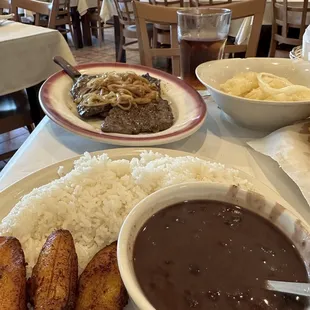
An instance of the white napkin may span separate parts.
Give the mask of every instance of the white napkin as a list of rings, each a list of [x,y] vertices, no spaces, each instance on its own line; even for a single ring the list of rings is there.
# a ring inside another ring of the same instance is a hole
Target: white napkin
[[[303,34],[302,47],[302,58],[305,60],[310,60],[310,26],[308,26],[305,31],[304,36]]]
[[[101,8],[100,13],[101,20],[105,23],[113,17],[113,15],[117,15],[117,12],[113,1],[107,0],[103,0]]]
[[[274,159],[298,186],[310,206],[310,119],[306,120],[293,125],[282,128],[274,132],[263,138],[248,142],[248,145],[252,147],[255,150]]]

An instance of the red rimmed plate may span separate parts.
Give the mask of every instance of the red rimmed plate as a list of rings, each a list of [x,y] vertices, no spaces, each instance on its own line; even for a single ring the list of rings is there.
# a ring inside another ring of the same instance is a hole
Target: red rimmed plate
[[[80,65],[76,67],[82,74],[98,74],[111,71],[120,72],[132,71],[140,75],[148,73],[152,76],[161,80],[162,93],[162,97],[170,102],[175,118],[173,126],[166,130],[156,133],[132,135],[112,133],[104,133],[100,130],[101,120],[84,120],[79,117],[76,109],[76,105],[73,101],[69,92],[73,84],[71,79],[63,70],[53,75],[42,85],[39,96],[41,106],[44,111],[51,119],[64,128],[77,134],[102,142],[116,145],[137,146],[150,146],[170,143],[188,137],[199,129],[205,120],[207,112],[207,107],[200,95],[191,87],[181,80],[167,73],[152,68],[136,65],[132,65],[120,63],[94,63],[89,64]]]

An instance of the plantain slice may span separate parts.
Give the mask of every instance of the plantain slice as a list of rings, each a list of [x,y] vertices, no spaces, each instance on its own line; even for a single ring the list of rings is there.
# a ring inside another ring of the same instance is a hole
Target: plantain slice
[[[119,310],[124,308],[128,301],[128,295],[121,278],[120,275],[117,263],[117,257],[116,253],[117,245],[115,242],[101,250],[93,257],[81,275],[79,280],[77,305],[76,310]]]
[[[17,238],[11,237],[0,237],[0,310],[22,310],[26,309],[26,271],[24,254],[20,243]]]
[[[57,230],[50,235],[47,240],[42,249],[37,262],[33,269],[32,276],[29,281],[30,289],[30,298],[35,310],[39,309],[46,310],[69,310],[74,309],[75,305],[77,288],[78,274],[78,262],[73,239],[71,233],[66,230]]]

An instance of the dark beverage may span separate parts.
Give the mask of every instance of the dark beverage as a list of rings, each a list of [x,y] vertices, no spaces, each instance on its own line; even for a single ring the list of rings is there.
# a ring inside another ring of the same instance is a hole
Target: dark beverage
[[[195,72],[196,68],[201,64],[208,61],[220,59],[222,58],[226,41],[226,39],[219,39],[215,38],[211,39],[187,38],[181,38],[180,42],[181,58],[181,78],[193,87],[198,90],[205,89],[205,87],[197,78]]]

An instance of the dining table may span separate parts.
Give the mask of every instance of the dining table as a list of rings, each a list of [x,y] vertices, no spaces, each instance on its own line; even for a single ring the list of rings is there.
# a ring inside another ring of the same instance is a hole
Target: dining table
[[[61,69],[53,62],[53,57],[57,55],[61,56],[69,62],[75,64],[75,60],[67,43],[61,33],[56,30],[19,23],[12,21],[6,21],[0,25],[0,66],[1,70],[0,79],[0,96],[12,93],[20,90],[27,89],[28,96],[32,111],[34,111],[33,119],[37,124],[40,120],[38,109],[39,105],[37,97],[37,93],[32,89],[45,80],[50,76]]]
[[[279,166],[276,162],[270,158],[255,151],[246,144],[251,140],[264,137],[267,133],[265,132],[249,130],[236,124],[224,114],[210,96],[204,95],[204,99],[207,105],[207,117],[201,128],[191,136],[179,141],[157,147],[188,152],[192,154],[206,157],[230,167],[234,167],[250,175],[270,188],[298,212],[306,221],[310,222],[309,206],[298,187]],[[83,152],[104,151],[113,148],[118,148],[119,146],[102,143],[76,135],[64,129],[55,123],[46,116],[36,128],[0,173],[0,191],[36,171],[55,163],[85,153]],[[140,150],[145,148],[139,146]]]

